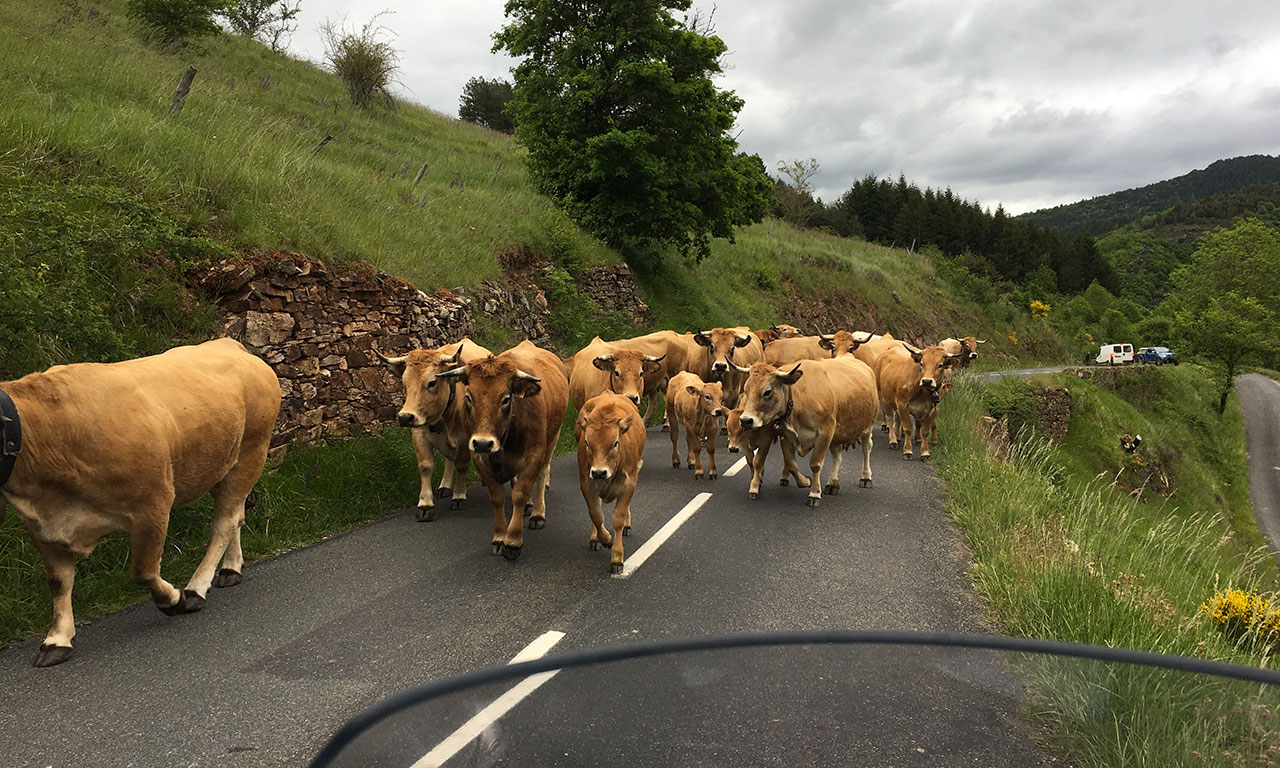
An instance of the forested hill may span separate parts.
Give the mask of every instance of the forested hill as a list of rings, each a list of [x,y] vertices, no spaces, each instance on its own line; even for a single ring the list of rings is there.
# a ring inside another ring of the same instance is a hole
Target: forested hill
[[[1190,202],[1213,195],[1229,192],[1253,185],[1280,182],[1280,158],[1266,155],[1251,155],[1213,162],[1208,167],[1175,178],[1138,188],[1118,192],[1022,215],[1016,218],[1042,226],[1055,228],[1068,235],[1084,233],[1095,236],[1114,230],[1145,215],[1163,212],[1177,204]]]

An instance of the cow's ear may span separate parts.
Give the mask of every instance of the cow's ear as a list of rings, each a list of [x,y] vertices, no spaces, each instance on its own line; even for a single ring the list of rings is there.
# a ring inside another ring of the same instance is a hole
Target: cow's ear
[[[632,424],[632,416],[629,415],[620,420],[619,425],[620,435],[625,434],[630,428]]]
[[[740,334],[735,337],[734,347],[743,347],[748,345],[752,338],[750,334]]]
[[[645,360],[642,364],[642,370],[646,373],[653,373],[661,370],[662,364],[656,360]]]
[[[581,443],[585,432],[586,412],[580,413],[574,424],[573,431],[574,437],[576,442]]]
[[[711,346],[711,338],[704,332],[700,332],[694,335],[694,340],[699,345],[709,347]]]
[[[800,379],[803,374],[800,363],[797,363],[790,371],[784,374],[779,372],[779,380],[788,385],[793,384]]]
[[[691,395],[696,396],[700,396],[701,392],[699,389],[691,385],[686,385],[686,391]]]
[[[830,350],[834,350],[834,342],[833,338],[822,337],[819,341],[819,346],[823,349]]]
[[[594,358],[592,362],[596,368],[602,371],[607,371],[611,369],[613,365],[613,354],[601,355]]]
[[[523,398],[527,398],[537,395],[541,390],[541,385],[537,381],[521,378],[514,378],[511,390],[514,395]]]

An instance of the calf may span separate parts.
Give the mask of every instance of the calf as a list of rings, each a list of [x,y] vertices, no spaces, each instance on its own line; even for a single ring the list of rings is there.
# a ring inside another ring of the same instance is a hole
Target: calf
[[[387,357],[374,347],[375,353],[401,381],[405,389],[405,402],[397,417],[400,426],[410,429],[420,477],[420,490],[416,516],[419,521],[432,521],[435,515],[435,497],[451,496],[451,509],[459,509],[465,504],[467,489],[466,476],[471,457],[468,447],[470,428],[463,406],[467,386],[457,379],[440,379],[439,374],[462,364],[492,356],[490,351],[465,338],[460,341],[434,350],[412,350],[405,356]],[[444,457],[444,467],[439,487],[433,495],[431,487],[437,452]]]
[[[752,466],[755,454],[761,444],[766,441],[771,443],[775,438],[774,430],[763,428],[748,429],[743,427],[741,421],[742,409],[734,409],[727,412],[726,421],[728,452],[733,453],[743,452],[748,466]],[[798,487],[807,488],[810,484],[809,479],[800,473],[795,458],[794,447],[788,442],[783,443],[783,470],[778,484],[785,486],[789,484],[789,478],[793,477]]]
[[[639,471],[643,465],[646,434],[637,408],[631,400],[612,393],[603,393],[589,400],[582,409],[575,425],[580,487],[586,502],[591,522],[589,546],[594,552],[601,544],[611,547],[611,571],[618,574],[622,571],[624,560],[623,537],[629,536],[631,527],[630,502],[635,492]],[[612,523],[613,535],[604,526],[603,504],[615,501]]]
[[[772,429],[792,444],[801,456],[810,455],[811,482],[807,505],[818,507],[823,491],[834,496],[840,489],[839,474],[845,448],[861,443],[863,450],[863,465],[860,480],[861,487],[871,487],[870,452],[873,426],[878,404],[874,376],[870,368],[848,353],[832,359],[803,361],[785,372],[762,362],[749,368],[741,420],[742,427]],[[769,443],[763,442],[756,451],[749,497],[757,498]],[[824,488],[820,481],[820,473],[827,453],[834,452],[832,471]]]
[[[455,377],[468,386],[464,396],[464,409],[472,426],[468,446],[488,493],[495,517],[490,551],[515,561],[523,549],[522,510],[531,510],[529,529],[542,529],[546,523],[545,493],[551,459],[568,406],[568,384],[558,357],[526,340],[502,353],[437,374],[438,378]],[[505,514],[506,486],[512,482],[512,514],[509,521]]]
[[[13,404],[4,408],[3,442],[12,473],[0,483],[0,510],[6,501],[18,510],[44,562],[53,604],[53,623],[33,663],[40,668],[70,659],[75,628],[71,603],[76,557],[87,557],[106,534],[123,530],[130,536],[130,571],[134,582],[147,588],[155,604],[168,616],[201,610],[210,586],[227,587],[240,583],[243,564],[240,536],[246,498],[261,475],[281,401],[280,383],[271,368],[234,340],[225,338],[193,346],[177,347],[159,355],[111,364],[84,363],[58,366],[0,385]],[[185,588],[180,590],[159,575],[171,508],[193,502],[210,491],[214,501],[210,539],[204,556]]]
[[[718,430],[718,419],[723,415],[722,386],[719,382],[706,383],[692,373],[683,372],[670,379],[666,395],[666,410],[672,444],[672,463],[677,469],[681,465],[677,443],[680,424],[685,428],[688,467],[695,470],[695,478],[700,480],[704,477],[701,456],[702,448],[706,447],[709,462],[708,479],[717,479],[717,469],[715,459],[715,437]]]
[[[936,418],[944,375],[958,362],[959,354],[948,354],[942,346],[934,345],[921,350],[910,347],[903,342],[900,349],[887,352],[880,361],[879,387],[886,414],[891,418],[889,448],[896,448],[901,439],[904,460],[912,459],[914,441],[920,441],[922,461],[931,458],[930,442],[936,435]],[[910,436],[905,432],[908,426],[912,427]]]

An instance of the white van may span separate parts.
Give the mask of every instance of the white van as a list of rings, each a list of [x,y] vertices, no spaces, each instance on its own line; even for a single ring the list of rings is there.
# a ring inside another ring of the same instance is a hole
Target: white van
[[[1109,344],[1100,346],[1100,351],[1094,361],[1097,364],[1108,364],[1112,365],[1130,363],[1134,361],[1134,347],[1130,344]]]

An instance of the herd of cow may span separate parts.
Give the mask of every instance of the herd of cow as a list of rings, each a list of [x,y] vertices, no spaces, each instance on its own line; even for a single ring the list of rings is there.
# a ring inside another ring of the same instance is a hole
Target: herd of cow
[[[686,462],[696,478],[716,479],[716,438],[727,433],[728,451],[744,453],[752,470],[748,496],[757,498],[767,455],[775,441],[784,455],[781,483],[807,487],[809,506],[838,491],[843,450],[862,446],[861,486],[870,487],[872,432],[879,411],[891,446],[911,459],[915,442],[927,459],[948,372],[977,358],[977,338],[948,339],[922,350],[886,335],[847,332],[809,337],[782,325],[756,331],[743,327],[686,333],[663,331],[608,343],[597,338],[566,361],[527,341],[496,355],[470,340],[392,357],[374,350],[405,385],[405,402],[397,421],[411,430],[421,478],[417,519],[432,520],[436,498],[451,497],[454,509],[465,503],[467,467],[475,464],[495,512],[491,551],[514,561],[522,552],[524,528],[544,528],[551,460],[570,401],[574,404],[579,482],[591,518],[590,548],[611,547],[611,570],[622,570],[632,499],[643,462],[647,424],[662,394],[674,468],[682,466],[678,435],[686,431]],[[132,577],[167,615],[200,610],[210,588],[238,585],[244,563],[239,539],[246,498],[263,470],[282,395],[273,369],[232,339],[220,339],[122,363],[64,365],[0,385],[0,515],[6,502],[17,508],[44,562],[53,602],[53,623],[34,661],[40,667],[70,659],[75,630],[71,601],[76,556],[87,556],[107,533],[124,530],[130,535]],[[208,493],[214,497],[212,530],[206,553],[186,587],[180,590],[159,575],[170,510]],[[445,460],[440,486],[431,488],[437,453]],[[604,525],[603,504],[615,502],[611,531]],[[795,456],[809,457],[810,476],[800,474]],[[833,463],[825,484],[819,475],[829,452]],[[509,483],[512,515],[505,511]]]

